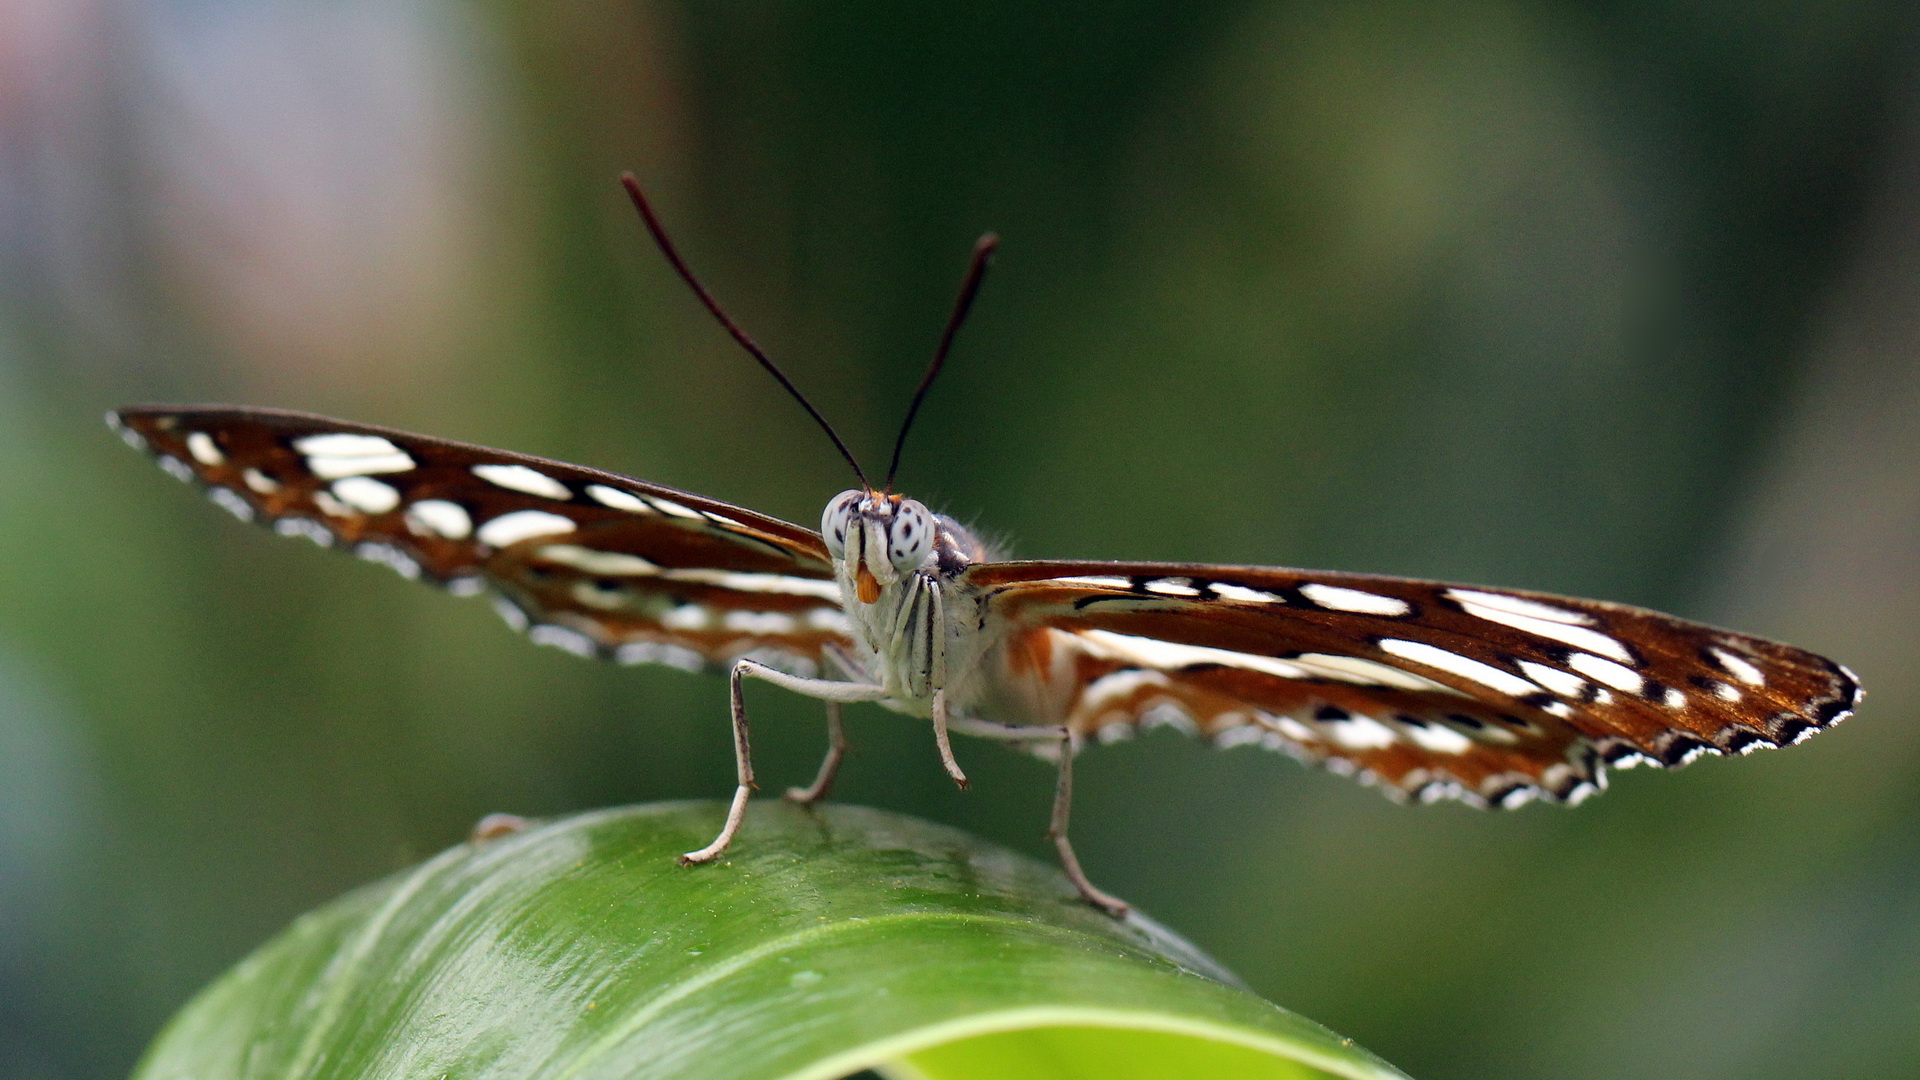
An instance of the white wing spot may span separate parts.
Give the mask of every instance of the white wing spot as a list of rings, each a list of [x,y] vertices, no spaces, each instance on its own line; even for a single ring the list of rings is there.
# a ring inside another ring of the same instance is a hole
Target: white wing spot
[[[1530,618],[1574,625],[1590,625],[1594,619],[1584,613],[1516,596],[1475,590],[1449,588],[1444,594],[1464,605],[1472,605]]]
[[[712,617],[706,608],[696,604],[685,604],[667,611],[660,618],[661,625],[669,629],[688,631],[698,631],[707,629]]]
[[[1244,602],[1261,603],[1270,603],[1283,602],[1280,597],[1268,592],[1231,584],[1215,582],[1212,586],[1213,593],[1224,599]]]
[[[636,514],[652,514],[657,512],[646,501],[626,491],[599,484],[588,485],[587,492],[593,499],[610,508]]]
[[[1573,709],[1567,702],[1553,701],[1540,706],[1542,711],[1562,719],[1570,718],[1574,713]]]
[[[1188,737],[1197,737],[1199,733],[1198,726],[1190,715],[1178,705],[1169,701],[1162,701],[1147,710],[1139,719],[1139,727],[1143,730],[1151,730],[1163,727],[1171,728]]]
[[[243,522],[251,522],[255,516],[255,508],[236,492],[224,487],[215,486],[207,489],[207,495],[210,500]]]
[[[391,455],[404,452],[391,441],[381,436],[350,433],[327,433],[303,437],[294,441],[293,447],[303,455],[335,457],[371,457]]]
[[[1617,639],[1586,626],[1569,624],[1564,620],[1543,618],[1517,611],[1476,603],[1461,598],[1466,595],[1491,595],[1452,590],[1467,614],[1539,636],[1605,655],[1624,663],[1632,662],[1632,654]],[[1546,606],[1525,601],[1530,608],[1542,608]],[[1503,601],[1516,599],[1503,596]]]
[[[646,576],[660,574],[661,568],[644,558],[626,553],[599,551],[576,544],[550,544],[539,548],[535,553],[539,558],[573,567],[586,573],[601,576]]]
[[[387,566],[409,580],[417,579],[420,574],[420,566],[416,561],[393,545],[376,542],[365,542],[356,546],[354,551],[357,556],[367,561]]]
[[[401,454],[379,457],[308,457],[307,462],[309,470],[320,479],[334,479],[360,475],[393,473],[409,471],[417,465],[409,455]]]
[[[1567,666],[1597,681],[1617,689],[1632,693],[1641,693],[1645,684],[1643,677],[1637,672],[1619,663],[1586,653],[1574,653],[1567,659]]]
[[[162,454],[157,458],[157,462],[163,471],[183,482],[193,482],[198,478],[192,467],[176,457]]]
[[[1365,658],[1319,653],[1305,653],[1291,660],[1314,677],[1366,685],[1384,686],[1389,688],[1444,693],[1457,696],[1460,692],[1421,675]]]
[[[525,465],[513,464],[482,464],[472,466],[470,472],[497,487],[561,501],[572,499],[572,491],[563,483]]]
[[[342,433],[332,433],[305,437],[294,441],[294,449],[306,456],[308,469],[322,479],[332,480],[352,476],[409,471],[417,466],[415,460],[386,438],[378,436]]]
[[[1715,684],[1714,689],[1716,695],[1728,702],[1738,702],[1743,697],[1738,688],[1729,683],[1720,682]]]
[[[1674,764],[1674,768],[1687,765],[1710,753],[1717,753],[1711,746],[1699,745],[1690,748],[1683,752]]]
[[[852,625],[850,620],[841,609],[821,607],[810,610],[805,618],[809,628],[850,636],[852,632]]]
[[[1094,655],[1162,669],[1175,669],[1196,664],[1216,664],[1260,672],[1288,679],[1328,679],[1362,685],[1384,686],[1399,689],[1458,693],[1450,688],[1419,675],[1366,659],[1325,654],[1305,654],[1296,658],[1283,659],[1208,647],[1177,644],[1157,639],[1098,630],[1086,630],[1078,635]]]
[[[669,580],[716,586],[744,592],[812,596],[836,601],[840,599],[839,587],[832,581],[794,577],[781,574],[725,571],[701,568],[663,568],[641,557],[621,552],[605,552],[574,544],[555,544],[542,547],[537,553],[539,557],[597,575],[637,577],[650,576]]]
[[[429,499],[417,502],[408,508],[405,517],[406,523],[413,532],[423,535],[432,534],[451,540],[462,540],[471,535],[473,527],[471,517],[462,505],[446,500]]]
[[[1268,732],[1258,724],[1250,723],[1243,713],[1222,713],[1213,718],[1213,747],[1228,749],[1264,742]],[[1100,728],[1100,734],[1106,737],[1106,728]],[[1099,742],[1107,742],[1105,737]]]
[[[1209,663],[1263,672],[1284,678],[1299,679],[1309,677],[1305,668],[1286,660],[1207,647],[1176,644],[1155,639],[1100,630],[1081,631],[1079,637],[1095,655],[1156,668],[1174,669],[1194,664]]]
[[[630,598],[625,588],[617,583],[610,583],[612,588],[602,588],[602,578],[593,580],[580,580],[573,583],[570,592],[574,599],[585,606],[611,611],[618,610],[626,606]]]
[[[1124,577],[1104,576],[1073,576],[1054,579],[1054,584],[1128,589],[1132,587],[1130,581]]]
[[[1496,667],[1426,643],[1396,639],[1381,639],[1378,646],[1384,651],[1407,660],[1437,668],[1515,697],[1521,697],[1541,689],[1537,684]]]
[[[576,524],[569,518],[544,511],[524,510],[501,515],[480,526],[476,535],[481,542],[497,548],[502,548],[532,537],[567,533],[576,529]]]
[[[1742,682],[1758,687],[1765,684],[1764,674],[1758,667],[1746,659],[1724,649],[1715,647],[1711,651],[1722,667]]]
[[[1504,745],[1513,745],[1519,741],[1514,732],[1499,724],[1490,724],[1481,721],[1479,726],[1473,728],[1469,737],[1477,742]]]
[[[492,605],[497,614],[513,629],[517,631],[525,631],[529,624],[529,620],[525,612],[508,599],[497,595],[492,598]]]
[[[1162,672],[1138,669],[1128,669],[1112,672],[1093,681],[1082,692],[1077,712],[1102,709],[1114,700],[1125,697],[1144,687],[1165,688],[1169,682]]]
[[[401,500],[400,493],[393,486],[367,476],[352,476],[335,481],[331,486],[332,493],[341,501],[364,513],[372,515],[384,514],[394,509]]]
[[[1425,749],[1437,753],[1456,755],[1465,753],[1476,745],[1473,740],[1452,728],[1436,724],[1423,726],[1407,725],[1406,735],[1410,740]]]
[[[615,661],[627,665],[656,663],[690,672],[699,672],[704,666],[704,658],[697,651],[668,643],[642,641],[621,645],[615,652]]]
[[[1287,738],[1301,744],[1311,744],[1324,742],[1321,735],[1297,720],[1285,716],[1276,718],[1271,721],[1273,728]]]
[[[207,466],[218,466],[225,463],[226,458],[210,435],[197,431],[189,434],[186,441],[189,452],[196,460]]]
[[[705,517],[701,513],[679,503],[664,498],[654,497],[651,501],[659,509],[668,514],[691,519],[704,521]]]
[[[739,591],[810,596],[838,601],[841,597],[838,585],[831,581],[793,577],[781,574],[738,572],[689,568],[661,570],[660,576],[670,580],[713,585]]]
[[[1669,687],[1664,691],[1662,702],[1665,707],[1676,710],[1684,708],[1687,703],[1686,695],[1677,689]]]
[[[1555,693],[1566,698],[1577,698],[1587,689],[1589,684],[1579,677],[1544,664],[1522,660],[1519,665],[1526,675]]]
[[[1578,806],[1591,796],[1600,790],[1599,786],[1589,781],[1581,780],[1573,786],[1565,797],[1566,804],[1570,806]]]
[[[1321,721],[1319,726],[1326,731],[1332,741],[1344,747],[1357,750],[1386,748],[1398,742],[1398,737],[1393,729],[1368,716],[1360,715],[1350,715],[1345,719],[1334,721]]]
[[[330,517],[349,517],[355,515],[355,511],[328,491],[315,491],[312,496],[315,505]]]
[[[296,536],[303,537],[322,547],[329,547],[335,542],[334,534],[325,526],[319,522],[306,517],[285,517],[274,522],[274,532],[284,536]]]
[[[445,584],[445,589],[456,597],[468,597],[480,594],[484,588],[483,580],[476,576],[466,576],[448,580]]]
[[[1540,795],[1538,789],[1532,786],[1525,786],[1512,789],[1500,796],[1495,802],[1497,806],[1506,809],[1516,808],[1534,800]]]
[[[790,633],[797,628],[797,621],[790,615],[778,612],[757,612],[741,610],[731,610],[722,617],[722,627],[730,631],[761,635],[782,635]]]
[[[280,489],[280,484],[256,468],[248,468],[243,471],[242,478],[246,485],[252,490],[261,495],[271,495]]]
[[[125,424],[121,416],[116,411],[108,411],[105,416],[106,425],[121,438],[130,448],[145,452],[149,446],[148,441],[134,429]]]
[[[590,659],[595,657],[598,651],[596,643],[589,636],[570,628],[549,624],[543,624],[532,627],[528,632],[529,640],[536,644],[554,647],[581,657]]]
[[[1404,616],[1412,611],[1411,604],[1398,598],[1378,595],[1354,589],[1317,583],[1309,583],[1299,586],[1299,592],[1316,605],[1328,610],[1385,616]]]
[[[1145,584],[1146,591],[1166,595],[1181,597],[1197,597],[1201,594],[1200,590],[1187,583],[1187,579],[1173,578],[1152,581]]]

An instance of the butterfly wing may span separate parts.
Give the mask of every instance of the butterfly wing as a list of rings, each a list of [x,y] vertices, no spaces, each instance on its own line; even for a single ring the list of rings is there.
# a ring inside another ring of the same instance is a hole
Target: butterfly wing
[[[295,412],[233,407],[140,406],[108,415],[127,442],[154,455],[166,472],[204,487],[211,499],[238,517],[356,553],[464,594],[491,590],[504,616],[539,641],[586,655],[695,668],[749,654],[800,671],[818,670],[828,645],[845,645],[847,629],[825,546],[815,532],[714,500],[604,472],[534,457]]]
[[[1620,604],[1396,578],[1254,567],[1048,561],[981,564],[966,572],[1001,648],[996,675],[1002,694],[1083,733],[1113,738],[1156,723],[1172,723],[1223,743],[1259,742],[1376,784],[1395,796],[1513,806],[1533,797],[1572,802],[1604,787],[1607,763],[1681,765],[1704,753],[1738,753],[1796,742],[1850,714],[1862,694],[1857,680],[1840,664],[1796,648]]]

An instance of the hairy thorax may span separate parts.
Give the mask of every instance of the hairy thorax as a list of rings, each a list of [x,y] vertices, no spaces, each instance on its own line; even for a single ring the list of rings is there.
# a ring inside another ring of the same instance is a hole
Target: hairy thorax
[[[924,560],[882,584],[873,603],[862,602],[859,579],[861,563],[857,550],[835,560],[836,577],[853,631],[852,675],[885,686],[891,695],[883,704],[905,714],[928,717],[935,691],[945,688],[950,708],[966,715],[977,697],[982,656],[993,646],[993,635],[983,633],[981,600],[963,580],[966,567],[993,558],[992,552],[966,528],[945,515],[933,515],[934,539]]]

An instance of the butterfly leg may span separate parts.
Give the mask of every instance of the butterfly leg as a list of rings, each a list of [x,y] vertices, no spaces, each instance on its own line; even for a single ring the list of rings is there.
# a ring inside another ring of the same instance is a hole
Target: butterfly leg
[[[932,701],[932,720],[936,743],[944,769],[960,789],[967,790],[971,783],[954,758],[950,744],[948,712],[944,688],[935,691]]]
[[[1116,919],[1126,917],[1131,905],[1095,887],[1085,874],[1068,838],[1068,828],[1072,794],[1072,767],[1080,739],[1068,730],[1062,737],[1059,753],[1059,768],[1055,800],[1048,835],[1054,842],[1063,870],[1085,900]]]
[[[806,788],[790,787],[784,796],[788,801],[804,806],[813,804],[826,796],[833,784],[848,748],[842,722],[842,703],[830,700],[826,703],[829,748],[813,783]]]
[[[834,703],[879,700],[887,696],[886,688],[875,685],[794,676],[751,660],[741,659],[733,666],[730,682],[730,705],[736,762],[737,786],[724,826],[713,842],[701,849],[681,855],[678,859],[683,866],[710,862],[726,850],[741,826],[754,783],[748,723],[744,704],[743,681],[748,675],[804,695]]]

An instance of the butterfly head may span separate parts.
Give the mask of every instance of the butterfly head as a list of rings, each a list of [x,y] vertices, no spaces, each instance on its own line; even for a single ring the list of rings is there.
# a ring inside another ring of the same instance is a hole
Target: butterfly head
[[[823,516],[822,533],[830,554],[854,578],[856,595],[862,603],[877,603],[882,588],[921,568],[933,554],[937,532],[936,518],[923,504],[900,495],[857,489],[844,492],[830,501]]]

